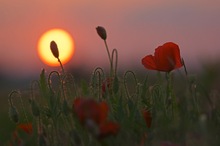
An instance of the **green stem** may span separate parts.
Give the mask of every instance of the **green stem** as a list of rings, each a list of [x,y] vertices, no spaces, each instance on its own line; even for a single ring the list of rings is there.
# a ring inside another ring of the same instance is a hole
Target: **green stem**
[[[173,93],[173,86],[171,72],[170,72],[166,74],[167,76],[167,91],[168,105],[170,100],[171,100],[171,112],[173,117],[174,117],[174,113],[176,109],[176,99]]]
[[[113,66],[112,59],[110,55],[110,54],[106,40],[104,40],[105,46],[107,51],[110,64],[110,76],[114,75],[113,74]]]
[[[57,58],[59,63],[60,63],[60,64],[62,71],[63,76],[65,72],[64,73],[64,69],[61,61],[59,58]]]

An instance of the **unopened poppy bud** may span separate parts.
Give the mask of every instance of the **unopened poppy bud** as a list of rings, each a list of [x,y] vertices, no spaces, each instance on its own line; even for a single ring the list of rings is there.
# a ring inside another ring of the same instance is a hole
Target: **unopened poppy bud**
[[[100,37],[104,40],[106,40],[107,36],[107,34],[105,28],[101,26],[97,26],[99,27],[96,27],[97,32]]]
[[[59,58],[59,51],[57,45],[55,41],[51,41],[50,46],[51,51],[55,58]]]
[[[10,106],[9,110],[9,114],[10,118],[13,122],[18,123],[19,117],[18,119],[18,114],[17,110],[14,106]]]

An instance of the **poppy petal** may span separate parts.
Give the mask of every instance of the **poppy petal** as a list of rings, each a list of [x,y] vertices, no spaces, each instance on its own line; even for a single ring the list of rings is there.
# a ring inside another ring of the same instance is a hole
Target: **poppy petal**
[[[31,123],[23,123],[18,125],[17,124],[17,128],[22,130],[28,134],[32,134],[33,130],[32,125]]]
[[[142,59],[142,64],[148,69],[161,71],[168,72],[173,71],[171,70],[176,69],[182,67],[183,65],[181,60],[179,46],[176,44],[172,42],[168,42],[158,47],[155,50],[154,56],[150,55],[149,55]]]
[[[152,117],[151,113],[149,112],[151,111],[143,110],[142,113],[147,126],[149,129],[151,127]]]
[[[99,118],[101,124],[103,122],[107,119],[107,117],[109,109],[106,102],[102,102],[99,104],[100,110],[100,120]]]
[[[117,123],[111,122],[107,122],[107,123],[100,125],[99,129],[100,131],[99,136],[98,134],[98,138],[103,138],[110,135],[116,135],[118,133],[119,129],[119,125]]]
[[[154,56],[150,55],[147,55],[149,56],[145,56],[142,60],[142,64],[148,69],[155,70],[157,70],[157,65],[156,65]]]

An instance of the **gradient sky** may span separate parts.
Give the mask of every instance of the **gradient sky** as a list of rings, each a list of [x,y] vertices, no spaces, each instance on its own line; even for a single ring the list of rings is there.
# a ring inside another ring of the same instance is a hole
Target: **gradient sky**
[[[75,41],[75,54],[71,60],[66,66],[73,67],[78,67],[93,68],[97,66],[103,66],[107,64],[108,60],[103,41],[98,36],[95,29],[99,25],[105,27],[108,35],[107,39],[110,49],[117,48],[119,55],[119,67],[143,68],[141,60],[145,55],[154,53],[154,49],[168,41],[176,42],[180,48],[182,57],[184,58],[187,65],[192,67],[201,65],[205,61],[219,61],[220,51],[220,0],[119,0],[50,0],[0,0],[0,72],[12,75],[17,73],[17,76],[28,75],[35,73],[39,74],[42,68],[48,68],[48,66],[42,63],[37,54],[37,43],[40,36],[49,29],[56,28],[60,28],[69,32],[73,37]]]

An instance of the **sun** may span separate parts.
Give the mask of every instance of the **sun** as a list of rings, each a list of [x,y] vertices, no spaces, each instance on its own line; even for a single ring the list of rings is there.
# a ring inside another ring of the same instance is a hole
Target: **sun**
[[[41,60],[46,64],[50,66],[59,66],[60,64],[57,59],[57,58],[54,57],[50,49],[50,43],[51,41],[55,41],[58,47],[59,53],[59,58],[62,63],[62,64],[66,64],[72,57],[74,53],[74,41],[69,33],[64,30],[60,29],[51,29],[44,33],[40,38],[38,42],[38,54]]]

